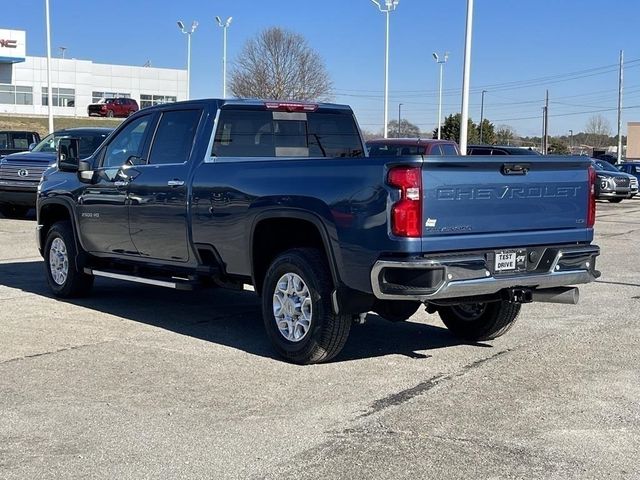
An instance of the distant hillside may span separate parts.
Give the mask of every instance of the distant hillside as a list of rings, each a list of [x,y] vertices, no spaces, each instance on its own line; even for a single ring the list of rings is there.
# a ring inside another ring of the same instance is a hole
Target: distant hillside
[[[48,121],[47,117],[39,117],[13,116],[4,114],[0,114],[0,130],[18,130],[37,131],[43,138],[48,132]],[[122,119],[109,119],[97,117],[86,117],[82,118],[64,117],[54,117],[54,128],[57,130],[67,128],[86,126],[101,127],[117,127],[122,121]]]

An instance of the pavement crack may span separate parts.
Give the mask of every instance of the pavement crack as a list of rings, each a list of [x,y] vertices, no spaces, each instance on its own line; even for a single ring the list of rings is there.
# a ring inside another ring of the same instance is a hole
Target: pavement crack
[[[87,347],[99,345],[112,342],[113,340],[109,341],[103,341],[95,343],[91,343],[78,345],[58,349],[29,355],[26,355],[5,360],[0,362],[0,365],[2,365],[14,362],[51,355],[63,352],[81,349]]]
[[[416,397],[425,393],[440,384],[456,379],[465,375],[470,371],[480,367],[480,366],[514,350],[515,349],[511,348],[496,353],[488,357],[477,360],[469,364],[465,365],[457,372],[450,374],[442,374],[436,375],[412,387],[377,400],[372,403],[368,411],[358,417],[360,418],[367,417],[380,412],[391,407],[400,405]]]

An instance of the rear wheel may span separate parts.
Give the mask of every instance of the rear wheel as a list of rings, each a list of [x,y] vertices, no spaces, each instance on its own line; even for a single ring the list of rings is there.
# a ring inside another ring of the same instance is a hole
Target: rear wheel
[[[0,206],[0,212],[5,218],[16,219],[20,219],[25,218],[30,209],[29,207],[23,206],[18,206],[12,205],[4,204]]]
[[[76,261],[77,253],[73,231],[69,222],[58,222],[51,227],[47,234],[44,251],[44,260],[47,280],[50,288],[57,297],[68,298],[84,296],[89,294],[93,285],[94,277],[86,274],[76,267]]]
[[[352,321],[351,316],[333,313],[331,298],[333,287],[330,273],[325,257],[320,251],[310,248],[301,248],[287,251],[277,257],[271,264],[266,274],[262,290],[262,308],[265,327],[268,335],[277,352],[289,361],[300,364],[310,364],[328,361],[337,355],[342,349],[348,337]]]
[[[623,198],[612,198],[607,200],[610,202],[613,203],[618,203],[622,202]]]
[[[438,312],[443,322],[452,333],[464,339],[473,341],[494,339],[506,333],[514,324],[520,311],[521,305],[505,301],[484,303],[474,303],[443,307],[439,307]]]
[[[113,118],[114,117],[114,113],[113,110],[108,110],[107,115],[105,115],[109,118]]]

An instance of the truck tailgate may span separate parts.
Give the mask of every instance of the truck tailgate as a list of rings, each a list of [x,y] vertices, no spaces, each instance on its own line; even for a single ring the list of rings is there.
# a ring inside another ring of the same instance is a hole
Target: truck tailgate
[[[464,157],[425,157],[423,165],[423,248],[424,252],[564,243],[584,242],[592,240],[593,230],[586,227],[589,193],[588,173],[589,159],[581,157],[493,156],[489,157],[468,156]]]

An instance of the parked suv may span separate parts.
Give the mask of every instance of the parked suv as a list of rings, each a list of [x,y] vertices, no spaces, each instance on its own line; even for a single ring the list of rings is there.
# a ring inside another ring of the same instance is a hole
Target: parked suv
[[[424,139],[418,138],[396,138],[394,139],[377,139],[369,141],[366,144],[370,156],[430,155],[434,156],[449,155],[455,156],[460,154],[458,146],[455,142],[447,140]]]
[[[618,203],[625,199],[630,199],[638,193],[638,182],[635,176],[621,172],[606,160],[594,159],[593,164],[597,174],[596,193],[598,199],[606,199],[610,202],[614,203]]]
[[[634,161],[630,162],[625,162],[618,166],[620,171],[631,175],[635,177],[640,182],[640,161]]]
[[[25,131],[0,131],[0,158],[10,154],[29,150],[29,148],[41,141],[40,136],[37,132]]]
[[[530,148],[511,146],[483,145],[469,145],[467,148],[467,154],[470,155],[540,155],[538,152]]]
[[[39,143],[29,151],[9,155],[0,160],[0,213],[7,218],[23,218],[36,203],[37,187],[43,172],[56,161],[56,149],[61,138],[73,137],[79,139],[79,153],[82,158],[87,157],[93,153],[114,129],[108,128],[71,128],[57,131],[47,136]]]
[[[111,98],[94,104],[90,104],[87,108],[89,117],[95,115],[105,117],[127,117],[138,111],[139,109],[138,103],[134,99],[128,98]]]

